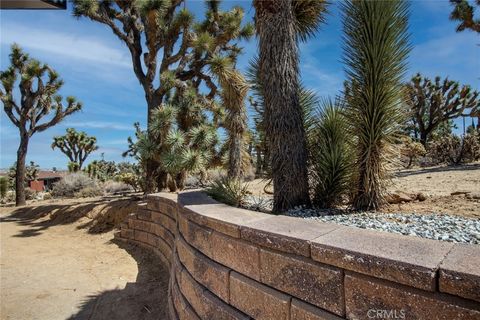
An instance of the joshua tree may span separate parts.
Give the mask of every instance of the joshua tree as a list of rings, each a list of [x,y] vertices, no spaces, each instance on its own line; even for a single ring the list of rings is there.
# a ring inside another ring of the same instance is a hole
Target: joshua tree
[[[299,67],[298,40],[305,40],[315,31],[317,26],[322,22],[326,6],[326,1],[305,0],[301,1],[283,0],[276,1],[270,0],[254,0],[256,28],[259,36],[259,70],[265,108],[265,130],[270,150],[271,166],[274,189],[274,197],[273,212],[282,212],[299,205],[310,205],[308,189],[306,137],[299,96]]]
[[[39,165],[35,164],[35,162],[34,161],[30,161],[30,163],[27,167],[26,165],[26,180],[37,180],[39,169]]]
[[[138,160],[140,165],[144,167],[145,159],[153,158],[159,165],[159,170],[168,173],[168,187],[172,192],[184,188],[184,181],[183,177],[178,179],[180,173],[184,172],[199,173],[203,172],[209,165],[217,140],[215,128],[204,123],[191,127],[189,131],[182,131],[174,127],[176,117],[178,110],[178,106],[170,104],[156,109],[153,117],[152,128],[153,140],[150,140],[149,135],[136,124],[136,139],[135,143],[132,138],[129,138],[129,149],[122,155],[126,156],[129,155],[134,157]]]
[[[402,121],[401,102],[403,95],[401,81],[406,68],[406,59],[410,50],[408,39],[408,3],[404,0],[380,1],[362,1],[348,0],[342,5],[343,13],[343,23],[345,43],[343,60],[346,66],[346,71],[350,85],[346,93],[347,111],[351,126],[352,134],[355,138],[354,147],[356,151],[356,187],[353,205],[356,209],[377,209],[383,201],[384,185],[391,148]]]
[[[434,129],[435,130],[442,124],[461,116],[470,109],[473,110],[480,107],[479,91],[472,91],[470,86],[466,85],[462,86],[457,82],[446,79],[442,80],[438,77],[433,81],[418,74],[413,77],[411,81],[407,86],[407,102],[415,124],[420,134],[420,141],[425,147]]]
[[[216,86],[205,70],[213,53],[223,53],[236,56],[241,50],[237,45],[229,43],[233,40],[251,36],[253,29],[251,25],[240,26],[243,15],[242,9],[236,8],[228,12],[218,12],[219,0],[207,1],[208,8],[205,21],[194,23],[193,15],[182,4],[184,0],[132,1],[106,1],[74,0],[74,15],[78,17],[84,16],[110,27],[115,35],[123,41],[128,48],[131,54],[135,75],[144,89],[148,110],[147,131],[151,139],[154,134],[149,131],[153,120],[153,112],[156,108],[161,107],[168,92],[174,87],[183,87],[186,81],[192,81],[195,88],[199,88],[200,84],[204,83],[210,90],[207,98],[213,98],[216,93]],[[151,193],[154,189],[155,173],[159,164],[152,159],[146,159],[147,192]],[[165,187],[165,181],[159,181],[158,189]],[[160,170],[159,175],[164,176]]]
[[[0,92],[0,98],[4,106],[4,111],[15,126],[19,127],[20,137],[20,144],[17,151],[16,184],[16,206],[25,205],[25,161],[27,153],[29,140],[34,133],[41,132],[58,123],[67,116],[81,109],[81,103],[76,101],[73,97],[66,97],[67,106],[63,106],[62,97],[56,93],[62,87],[63,82],[52,68],[30,57],[19,48],[15,43],[11,49],[10,57],[11,65],[7,70],[0,72],[0,78],[3,88]],[[17,82],[21,99],[19,104],[14,97],[14,88]]]
[[[454,9],[451,14],[450,17],[451,20],[458,21],[460,22],[457,28],[457,32],[465,31],[463,30],[468,29],[480,33],[480,20],[478,17],[474,17],[475,7],[468,2],[470,1],[464,0],[450,0],[451,4],[454,5]],[[475,3],[478,9],[480,9],[480,0],[474,0]]]
[[[227,57],[214,56],[211,60],[210,65],[211,71],[217,78],[222,90],[221,95],[222,101],[227,111],[224,124],[228,134],[228,146],[229,151],[228,160],[228,177],[232,179],[237,179],[241,177],[243,168],[242,161],[245,145],[245,139],[247,126],[245,104],[245,100],[248,90],[248,85],[242,74],[237,70],[233,68],[231,59]]]
[[[78,132],[73,128],[67,128],[65,136],[56,136],[53,138],[52,149],[58,148],[59,150],[67,156],[72,164],[71,166],[74,172],[82,169],[83,164],[87,157],[94,151],[98,149],[98,146],[96,145],[97,139],[93,136],[89,136],[84,132]]]

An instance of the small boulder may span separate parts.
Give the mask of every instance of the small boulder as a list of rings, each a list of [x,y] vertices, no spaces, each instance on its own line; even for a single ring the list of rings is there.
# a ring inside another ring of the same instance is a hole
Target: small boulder
[[[466,198],[471,200],[475,200],[473,199],[477,200],[480,199],[480,193],[468,193],[470,194],[466,194]]]
[[[470,193],[471,193],[471,191],[461,190],[452,192],[451,193],[450,195],[452,196],[459,195],[466,195]]]
[[[399,191],[394,191],[396,192],[392,192],[385,196],[385,200],[390,204],[399,204],[403,203],[412,202],[415,198],[415,196],[412,197],[412,195]]]
[[[421,202],[425,201],[427,198],[427,196],[426,195],[422,193],[418,193],[416,196],[416,200],[420,201]]]

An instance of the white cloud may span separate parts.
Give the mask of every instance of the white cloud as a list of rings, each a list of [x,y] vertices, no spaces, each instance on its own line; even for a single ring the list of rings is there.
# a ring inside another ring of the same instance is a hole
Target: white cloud
[[[134,129],[133,125],[128,125],[115,122],[101,121],[78,122],[67,122],[69,121],[61,123],[65,127],[72,127],[76,128],[80,130],[84,128],[106,129],[117,130],[122,130],[133,131]]]
[[[127,49],[122,50],[108,46],[98,38],[81,36],[81,38],[75,35],[66,33],[53,29],[28,28],[21,24],[7,23],[2,23],[1,44],[8,45],[15,42],[25,48],[38,50],[50,53],[56,55],[61,55],[73,59],[89,63],[100,64],[108,64],[122,67],[131,68],[131,64]]]

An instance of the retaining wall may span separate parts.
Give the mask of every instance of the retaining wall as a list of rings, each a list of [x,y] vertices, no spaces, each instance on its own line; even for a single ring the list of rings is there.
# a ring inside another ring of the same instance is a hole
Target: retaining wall
[[[231,207],[215,202],[201,192],[191,191],[177,195],[164,193],[149,195],[146,206],[128,217],[128,221],[123,224],[116,238],[146,247],[154,251],[170,269],[169,297],[169,313],[171,319],[270,319],[274,320],[359,319],[480,319],[480,245],[463,245],[304,220],[297,218],[264,214]]]

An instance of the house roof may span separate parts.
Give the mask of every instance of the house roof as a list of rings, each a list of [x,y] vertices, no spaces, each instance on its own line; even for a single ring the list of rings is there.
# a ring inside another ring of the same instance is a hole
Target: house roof
[[[49,179],[60,178],[64,177],[66,173],[65,172],[53,171],[39,171],[37,176],[37,180],[45,180]]]

